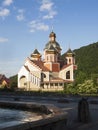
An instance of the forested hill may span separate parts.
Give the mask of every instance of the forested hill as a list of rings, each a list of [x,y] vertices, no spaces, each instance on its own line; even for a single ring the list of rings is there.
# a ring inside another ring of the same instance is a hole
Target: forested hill
[[[74,53],[75,51],[75,55],[76,63],[78,67],[77,71],[76,72],[77,74],[82,73],[83,74],[84,72],[85,76],[89,77],[93,74],[98,74],[98,42],[95,43],[87,45],[89,46],[84,46],[78,49],[73,50]],[[62,56],[62,60],[65,56],[64,55],[66,54],[63,54]]]
[[[80,71],[84,72],[87,76],[91,76],[93,74],[98,74],[98,42],[91,44],[87,46],[85,46],[75,50],[74,51],[76,55],[76,63],[78,66],[78,70],[76,71],[80,72]]]

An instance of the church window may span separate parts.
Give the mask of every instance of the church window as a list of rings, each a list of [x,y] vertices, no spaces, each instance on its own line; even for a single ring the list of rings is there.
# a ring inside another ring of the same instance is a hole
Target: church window
[[[58,86],[58,83],[55,83],[55,86]]]
[[[71,64],[71,59],[69,59],[69,64]]]
[[[66,74],[66,79],[70,79],[70,71],[67,71]]]
[[[49,84],[52,86],[53,86],[53,83]]]
[[[62,83],[59,83],[60,86],[62,86]]]

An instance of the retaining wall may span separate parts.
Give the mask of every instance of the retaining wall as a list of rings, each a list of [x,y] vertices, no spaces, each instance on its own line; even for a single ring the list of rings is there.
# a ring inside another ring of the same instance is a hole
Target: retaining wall
[[[32,111],[31,110],[34,112],[41,112],[39,113],[43,114],[43,118],[36,121],[30,121],[25,123],[21,123],[16,125],[8,126],[4,126],[4,128],[0,129],[1,130],[59,130],[63,129],[61,130],[66,130],[67,117],[67,113],[65,113],[55,107],[51,106],[53,107],[48,107],[44,105],[37,104],[27,103],[11,102],[7,103],[9,102],[0,102],[0,106],[4,108],[17,109],[26,110],[30,111],[28,110]]]

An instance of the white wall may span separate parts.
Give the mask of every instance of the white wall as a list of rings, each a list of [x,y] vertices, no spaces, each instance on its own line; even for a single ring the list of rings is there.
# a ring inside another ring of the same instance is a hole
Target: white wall
[[[74,80],[73,73],[73,65],[70,65],[70,66],[60,71],[59,76],[61,78],[65,80],[67,80],[66,77],[66,72],[70,71],[70,80],[73,81]],[[69,80],[69,79],[68,78],[68,80]]]

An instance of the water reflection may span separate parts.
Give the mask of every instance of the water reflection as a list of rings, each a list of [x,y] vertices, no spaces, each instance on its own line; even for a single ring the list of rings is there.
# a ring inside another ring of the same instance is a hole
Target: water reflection
[[[36,113],[29,112],[27,111],[15,110],[11,109],[13,110],[9,109],[4,109],[0,108],[0,125],[2,123],[15,121],[19,121],[24,122],[25,121],[36,120],[42,117],[40,116],[42,115],[39,115]]]

